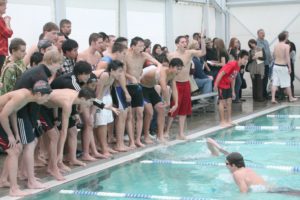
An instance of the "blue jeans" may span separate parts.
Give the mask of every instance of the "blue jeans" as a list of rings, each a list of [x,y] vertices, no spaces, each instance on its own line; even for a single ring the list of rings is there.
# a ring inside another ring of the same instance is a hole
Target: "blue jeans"
[[[198,86],[202,93],[203,94],[211,93],[212,91],[212,80],[209,78],[202,79],[196,78],[195,79],[195,80]]]

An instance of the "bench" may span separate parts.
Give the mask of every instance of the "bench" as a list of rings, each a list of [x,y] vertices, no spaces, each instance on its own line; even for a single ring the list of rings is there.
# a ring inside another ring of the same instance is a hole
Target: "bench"
[[[217,103],[218,97],[218,93],[216,92],[210,92],[212,93],[201,94],[197,93],[196,95],[195,93],[191,96],[192,106],[192,110],[195,110],[201,108],[205,108],[211,105],[216,105]]]

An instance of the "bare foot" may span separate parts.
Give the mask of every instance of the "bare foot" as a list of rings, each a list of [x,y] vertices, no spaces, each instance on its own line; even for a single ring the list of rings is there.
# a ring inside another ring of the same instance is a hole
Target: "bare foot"
[[[46,188],[46,186],[40,182],[36,180],[32,181],[34,182],[30,182],[28,181],[27,185],[29,189],[42,189]]]
[[[21,174],[22,173],[18,174],[18,179],[22,181],[24,181],[28,179],[27,175]]]
[[[104,152],[103,155],[104,156],[107,158],[113,157],[111,156],[113,155],[108,152]]]
[[[84,155],[80,158],[84,161],[88,161],[92,162],[97,160],[97,159],[88,154],[82,154]]]
[[[220,123],[220,126],[225,128],[226,127],[230,126],[231,125],[225,122],[221,122],[223,123]]]
[[[110,158],[100,153],[96,152],[91,155],[96,158],[105,159]]]
[[[79,161],[81,160],[76,159],[71,161],[70,159],[69,163],[70,165],[77,166],[86,166],[86,163]]]
[[[144,138],[144,143],[147,144],[153,144],[154,143],[152,139],[148,138]]]
[[[187,140],[187,139],[185,135],[178,135],[177,134],[176,139],[181,140]]]
[[[137,147],[145,147],[145,145],[140,141],[136,141],[135,144]]]
[[[289,98],[289,102],[294,102],[298,100],[298,98]]]
[[[66,180],[60,172],[59,169],[60,168],[54,169],[53,170],[48,168],[47,171],[47,172],[51,175],[58,181],[62,181]]]
[[[274,100],[272,100],[271,103],[274,104],[278,104],[278,101]]]
[[[166,145],[167,143],[167,142],[164,137],[160,138],[157,138],[157,142],[160,144]]]
[[[129,149],[132,150],[137,148],[137,147],[134,143],[130,143],[129,145]]]
[[[120,146],[115,146],[114,149],[115,151],[122,152],[126,152],[130,149],[126,146],[124,145],[118,145]]]
[[[112,137],[110,138],[108,138],[108,143],[111,144],[116,143],[116,138]]]
[[[113,148],[108,148],[109,153],[114,154],[118,153],[119,152],[112,149]]]
[[[38,159],[35,159],[34,163],[34,167],[43,167],[47,166],[47,162],[44,160],[40,159],[36,158]]]
[[[67,166],[62,162],[61,162],[59,163],[58,164],[58,168],[63,172],[70,172],[71,170],[71,168]]]
[[[2,180],[4,181],[0,181],[0,188],[9,188],[10,186],[10,182],[6,180]]]
[[[9,194],[9,196],[16,197],[21,197],[32,194],[30,192],[26,192],[22,191],[18,188],[15,189],[10,189]]]
[[[169,139],[170,138],[169,134],[165,134],[163,135],[165,139]]]

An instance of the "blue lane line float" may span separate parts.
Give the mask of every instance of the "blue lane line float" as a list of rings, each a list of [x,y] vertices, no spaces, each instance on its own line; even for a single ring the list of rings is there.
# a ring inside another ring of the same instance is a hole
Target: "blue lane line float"
[[[145,161],[140,161],[140,163],[145,164],[167,165],[188,165],[207,166],[216,166],[214,167],[226,166],[226,164],[225,163],[207,162],[189,161],[183,161],[165,160],[143,160]],[[279,171],[293,172],[300,173],[300,166],[287,166],[269,165],[259,165],[251,163],[247,163],[247,167],[256,168],[266,169],[281,170]]]
[[[281,142],[277,141],[264,141],[252,140],[248,141],[228,140],[216,140],[217,143],[224,145],[224,144],[237,145],[280,145],[287,146],[300,147],[300,142],[290,141]],[[206,140],[196,140],[197,143],[206,143]]]
[[[283,115],[277,114],[279,115],[267,115],[267,118],[272,118],[287,119],[295,119],[300,118],[300,115]]]
[[[154,199],[173,200],[215,200],[217,199],[207,198],[190,197],[186,197],[166,196],[162,196],[145,194],[141,194],[125,193],[105,192],[97,192],[78,190],[60,190],[59,193],[61,194],[65,194],[81,196],[92,196],[105,197],[124,198],[128,198],[147,199]]]
[[[277,130],[281,131],[285,131],[300,130],[300,126],[292,126],[288,125],[284,126],[258,126],[252,125],[248,125],[246,126],[235,126],[235,130],[237,130],[244,131],[242,130],[251,131],[257,131],[268,130],[272,130],[276,131]]]

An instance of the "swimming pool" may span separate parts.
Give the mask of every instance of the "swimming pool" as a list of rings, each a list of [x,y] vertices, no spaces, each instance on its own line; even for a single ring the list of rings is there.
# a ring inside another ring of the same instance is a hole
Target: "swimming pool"
[[[238,200],[243,199],[247,200],[270,199],[275,200],[288,199],[300,199],[296,197],[276,194],[258,193],[240,194],[228,170],[224,167],[212,166],[190,165],[143,164],[139,161],[156,159],[163,160],[192,161],[224,163],[226,157],[222,156],[214,158],[210,156],[205,144],[201,142],[201,137],[195,140],[180,144],[163,148],[147,154],[135,160],[108,169],[79,180],[74,181],[59,187],[26,199],[58,199],[62,200],[75,199],[83,199],[87,200],[98,199],[116,199],[116,198],[70,195],[57,193],[62,189],[69,190],[102,191],[109,192],[132,193],[168,196],[173,196],[198,197],[219,199]],[[237,151],[243,154],[246,160],[246,163],[258,165],[282,165],[295,166],[300,165],[300,159],[299,155],[300,145],[252,144],[235,144],[227,145],[222,145],[229,151]],[[291,141],[296,144],[300,143],[300,136],[297,130],[261,131],[253,130],[239,131],[234,128],[216,131],[211,137],[223,141],[275,141],[286,142]],[[300,189],[300,173],[295,173],[284,171],[259,168],[254,170],[262,175],[270,184],[282,187],[290,187],[296,189]],[[300,119],[276,118],[269,118],[263,116],[241,123],[241,125],[288,126],[300,126]],[[277,115],[288,115],[300,113],[300,107],[293,106],[273,112]]]

